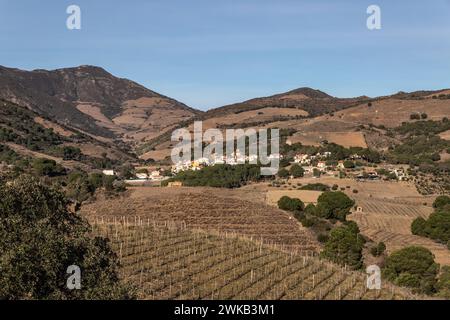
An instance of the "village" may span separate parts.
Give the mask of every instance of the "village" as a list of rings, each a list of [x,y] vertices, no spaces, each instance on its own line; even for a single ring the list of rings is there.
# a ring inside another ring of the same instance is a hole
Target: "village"
[[[294,165],[301,166],[304,177],[310,177],[319,179],[323,176],[330,176],[352,178],[358,181],[388,180],[407,181],[411,179],[404,167],[395,165],[380,164],[376,165],[368,163],[358,154],[353,154],[346,159],[337,161],[332,159],[332,152],[323,152],[312,155],[300,153],[295,155],[286,167],[288,168]],[[198,171],[206,167],[225,164],[233,166],[248,163],[255,163],[257,159],[257,155],[242,155],[237,151],[229,156],[218,156],[214,154],[210,159],[205,157],[194,160],[181,161],[171,166],[144,166],[136,164],[133,171],[134,176],[127,179],[123,182],[130,185],[161,185],[162,182],[171,178],[184,171]],[[270,160],[276,159],[280,161],[286,158],[281,154],[272,154],[267,158]],[[117,172],[113,170],[103,170],[103,174],[107,176],[116,176]],[[291,176],[289,178],[295,178]]]

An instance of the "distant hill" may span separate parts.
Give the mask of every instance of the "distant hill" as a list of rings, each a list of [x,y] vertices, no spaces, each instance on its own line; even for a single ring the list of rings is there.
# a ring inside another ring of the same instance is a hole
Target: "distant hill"
[[[319,90],[305,87],[274,95],[267,97],[256,98],[239,103],[225,106],[207,111],[204,115],[204,118],[211,118],[225,115],[226,114],[248,111],[271,107],[282,108],[294,108],[303,110],[311,116],[315,116],[330,112],[333,112],[360,103],[369,99],[368,97],[346,98],[339,98],[333,97]]]
[[[51,118],[58,122],[80,130],[96,137],[111,139],[140,139],[148,135],[159,133],[166,128],[200,113],[180,102],[152,91],[132,81],[115,77],[102,68],[91,66],[81,66],[73,68],[59,69],[50,71],[44,70],[25,71],[0,66],[0,98],[25,106],[43,116]]]

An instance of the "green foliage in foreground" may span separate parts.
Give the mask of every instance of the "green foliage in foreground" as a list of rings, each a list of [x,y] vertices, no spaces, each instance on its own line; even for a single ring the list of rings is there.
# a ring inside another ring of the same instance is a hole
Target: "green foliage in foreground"
[[[106,239],[98,237],[91,237],[89,224],[80,217],[66,210],[68,203],[64,195],[58,190],[44,185],[34,178],[23,176],[18,179],[9,183],[0,182],[0,299],[114,299],[131,298],[125,288],[119,283],[117,273],[118,263],[115,255],[111,250]],[[72,265],[78,265],[81,269],[81,290],[68,290],[67,285],[67,268]]]
[[[437,276],[439,271],[439,265],[435,263],[433,254],[428,249],[421,247],[412,246],[404,248],[393,253],[387,258],[385,266],[383,270],[383,275],[389,280],[398,285],[411,288],[420,293],[431,294],[436,291]]]
[[[186,186],[208,186],[213,187],[236,188],[252,181],[256,182],[262,179],[260,171],[260,166],[249,164],[242,164],[233,166],[225,164],[221,164],[202,168],[201,170],[195,171],[189,170],[178,173],[175,177],[166,181],[166,183],[173,181],[181,181]]]

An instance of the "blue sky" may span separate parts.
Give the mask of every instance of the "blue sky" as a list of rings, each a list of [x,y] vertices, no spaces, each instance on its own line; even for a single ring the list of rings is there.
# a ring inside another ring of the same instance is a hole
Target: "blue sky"
[[[177,99],[199,109],[207,109],[259,96],[265,96],[305,86],[316,88],[339,97],[364,95],[375,96],[397,92],[450,87],[450,0],[415,1],[397,0],[314,0],[149,0],[110,1],[102,0],[48,0],[42,1],[0,0],[0,65],[30,70],[39,68],[52,69],[87,64],[101,66],[117,76],[134,80],[153,90]],[[82,30],[69,31],[66,27],[66,7],[72,4],[80,5],[82,12]],[[366,28],[366,8],[372,4],[380,5],[382,12],[382,30],[371,31]]]

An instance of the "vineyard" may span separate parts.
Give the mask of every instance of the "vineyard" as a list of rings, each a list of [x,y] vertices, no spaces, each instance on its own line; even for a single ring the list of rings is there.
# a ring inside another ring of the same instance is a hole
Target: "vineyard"
[[[162,222],[167,221],[184,221],[188,228],[227,233],[235,233],[258,240],[262,240],[267,244],[281,244],[305,250],[314,250],[318,251],[319,245],[315,238],[308,229],[304,228],[291,216],[285,212],[265,204],[241,200],[234,198],[215,195],[211,192],[198,193],[190,190],[172,190],[168,188],[146,188],[146,194],[142,197],[133,196],[121,199],[113,199],[106,201],[98,201],[92,204],[83,206],[82,213],[86,217],[102,215],[107,212],[108,217],[117,219],[123,216],[141,216],[146,219]]]
[[[405,290],[383,282],[382,290],[368,290],[366,286],[366,274],[350,271],[320,259],[310,251],[291,251],[282,246],[270,245],[234,234],[191,230],[183,223],[164,223],[146,218],[107,218],[90,217],[96,233],[108,237],[121,263],[120,278],[135,287],[139,298],[146,299],[332,299],[413,299],[418,298]]]
[[[432,240],[422,237],[412,235],[411,230],[411,224],[415,218],[420,217],[427,218],[431,213],[433,208],[421,205],[413,205],[405,203],[402,204],[395,200],[370,200],[357,198],[357,205],[364,209],[362,213],[358,212],[354,212],[349,216],[349,220],[355,221],[364,235],[376,242],[385,242],[389,253],[408,246],[415,245],[424,247],[430,250],[435,256],[437,262],[444,265],[450,265],[450,252],[445,245],[439,244]]]

